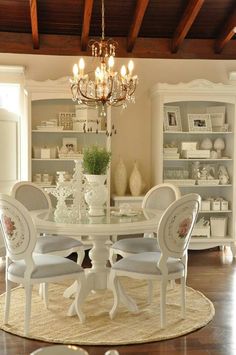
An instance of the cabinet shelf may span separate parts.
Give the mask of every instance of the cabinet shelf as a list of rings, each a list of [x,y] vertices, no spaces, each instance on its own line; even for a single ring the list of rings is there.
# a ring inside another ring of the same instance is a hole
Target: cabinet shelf
[[[229,134],[233,134],[233,132],[231,131],[224,132],[220,131],[215,132],[211,131],[210,132],[208,131],[164,131],[163,133],[166,135],[180,135],[178,134],[185,135],[217,135],[221,134],[225,135]]]
[[[202,188],[209,187],[230,187],[233,185],[231,184],[198,184],[194,183],[195,181],[195,179],[188,179],[184,180],[178,179],[171,180],[173,179],[164,179],[164,182],[167,183],[171,183],[179,187],[179,188],[186,187],[190,188],[194,188],[198,187],[199,188],[204,187]],[[208,181],[210,181],[209,179]]]
[[[230,158],[226,158],[222,159],[220,158],[216,159],[200,158],[185,158],[173,159],[169,159],[165,158],[162,160],[167,161],[178,161],[176,162],[181,161],[213,161],[211,162],[218,161],[223,161],[221,162],[227,161],[231,161],[234,159]]]
[[[32,130],[33,133],[37,133],[42,134],[46,133],[55,134],[75,133],[78,134],[106,134],[106,131],[104,130],[100,130],[97,132],[94,131],[90,132],[84,132],[73,130],[60,130],[56,131],[48,130]]]
[[[200,209],[199,214],[222,214],[227,213],[225,214],[230,213],[232,213],[232,210],[228,210],[222,211],[224,210],[216,211],[212,210],[208,211],[201,211]]]
[[[181,187],[186,188],[216,188],[220,187],[221,188],[228,187],[232,187],[232,184],[220,184],[216,185],[181,185],[177,186],[179,185],[176,186],[183,188]]]
[[[211,236],[210,238],[204,237],[198,237],[192,236],[191,239],[191,243],[198,242],[207,243],[211,242],[214,243],[214,242],[216,243],[221,241],[222,242],[233,242],[233,238],[232,238],[228,235],[224,237],[217,237]]]
[[[77,158],[69,158],[61,159],[57,158],[53,159],[46,159],[36,158],[32,158],[32,161],[63,161],[61,162],[68,161],[73,161],[78,159],[82,159],[79,157]]]

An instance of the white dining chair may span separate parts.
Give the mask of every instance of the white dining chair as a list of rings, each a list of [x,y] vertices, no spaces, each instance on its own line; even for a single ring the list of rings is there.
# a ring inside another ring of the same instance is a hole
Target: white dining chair
[[[80,299],[81,290],[85,290],[86,284],[84,272],[83,268],[75,262],[61,256],[37,254],[33,253],[37,239],[37,232],[31,217],[27,209],[21,203],[11,196],[0,194],[0,226],[4,239],[6,250],[6,269],[5,273],[6,291],[4,319],[4,324],[8,323],[9,317],[11,294],[11,290],[13,283],[17,283],[23,285],[25,292],[25,313],[24,334],[27,335],[29,331],[29,326],[31,310],[32,287],[36,284],[44,283],[65,281],[67,279],[73,279],[77,281],[76,304],[76,311],[82,323],[86,318],[80,307],[82,303]],[[45,302],[46,307],[49,305]]]
[[[34,251],[35,253],[44,254],[56,255],[66,257],[73,253],[77,253],[77,262],[80,266],[82,264],[85,254],[85,250],[86,248],[81,241],[70,236],[58,235],[53,234],[53,235],[44,234],[42,235],[38,235]],[[52,208],[51,200],[48,194],[41,188],[37,184],[27,181],[21,181],[16,183],[13,187],[11,191],[11,195],[24,205],[28,210],[28,211],[41,210],[45,209],[50,211]],[[40,295],[47,301],[48,295],[48,284],[41,284],[39,290]]]
[[[125,257],[135,254],[143,252],[153,251],[157,251],[158,247],[154,233],[145,233],[144,238],[136,237],[125,238],[117,241],[110,248],[109,253],[109,259],[112,266],[116,260],[118,255]],[[181,196],[181,193],[178,187],[172,184],[168,183],[162,183],[151,188],[144,197],[142,205],[142,209],[153,209],[160,210],[164,211],[170,204]]]
[[[81,265],[84,258],[85,253],[84,251],[85,247],[81,241],[72,237],[67,236],[55,235],[45,235],[41,236],[38,236],[34,252],[41,254],[47,254],[63,256],[65,257],[70,255],[71,253],[76,252],[78,256],[77,259],[77,263]],[[21,181],[14,185],[11,191],[11,195],[14,197],[26,207],[28,211],[41,210],[45,209],[48,210],[52,210],[52,206],[50,198],[46,192],[36,184],[31,182],[25,181]]]
[[[185,293],[187,269],[187,252],[193,227],[196,221],[201,201],[200,195],[196,194],[187,194],[172,203],[166,210],[159,223],[157,232],[160,251],[152,252],[146,252],[133,255],[123,258],[117,262],[112,266],[109,279],[109,283],[114,295],[114,303],[109,315],[113,320],[118,310],[118,307],[121,302],[120,296],[121,288],[119,277],[124,276],[137,279],[156,281],[160,281],[160,310],[161,328],[166,327],[166,293],[168,281],[173,280],[180,279],[181,285],[181,317],[185,319]],[[137,307],[134,302],[133,310],[137,312]],[[130,296],[127,297],[131,303]],[[124,293],[122,297],[126,297]]]
[[[126,238],[119,240],[110,246],[109,253],[109,260],[112,266],[116,261],[118,255],[125,257],[139,253],[145,252],[158,251],[159,249],[158,245],[156,241],[155,233],[144,233],[144,237],[134,237]],[[144,197],[142,204],[142,209],[155,209],[163,211],[174,201],[180,198],[181,194],[180,189],[176,186],[170,183],[163,183],[155,186],[148,191]],[[151,303],[152,299],[153,289],[152,282],[151,279],[148,283],[148,302]],[[174,281],[172,281],[172,287],[174,287]]]

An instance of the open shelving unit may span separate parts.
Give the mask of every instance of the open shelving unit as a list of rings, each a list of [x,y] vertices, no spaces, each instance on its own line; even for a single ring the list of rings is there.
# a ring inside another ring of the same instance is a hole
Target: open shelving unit
[[[58,119],[60,112],[64,112],[75,113],[75,107],[76,103],[72,101],[69,78],[62,78],[57,80],[48,80],[43,82],[30,80],[26,82],[26,90],[28,94],[29,138],[29,148],[28,152],[29,158],[29,174],[28,181],[34,181],[35,174],[42,174],[46,173],[54,177],[51,186],[55,186],[56,175],[57,171],[65,171],[72,175],[74,172],[74,157],[59,158],[57,148],[62,146],[62,138],[72,138],[76,139],[78,151],[82,152],[83,148],[94,144],[111,149],[111,138],[106,135],[105,127],[97,132],[94,131],[85,133],[77,130],[65,129],[61,130],[41,129],[36,128],[41,125],[41,121],[45,120]],[[57,151],[52,158],[41,158],[35,155],[34,147],[41,148],[52,148]],[[107,184],[108,188],[108,198],[110,198],[110,172],[108,172]],[[110,129],[110,109],[107,112],[107,129]],[[39,183],[41,187],[48,187],[48,185],[43,183]]]
[[[211,218],[219,219],[227,219],[227,232],[221,236],[217,236],[211,233],[210,237],[198,236],[193,236],[190,245],[190,249],[204,249],[219,246],[230,246],[234,256],[236,256],[235,239],[235,188],[235,179],[236,169],[234,161],[236,152],[235,136],[236,100],[236,94],[235,89],[230,85],[217,84],[204,80],[196,80],[189,83],[182,83],[173,85],[162,83],[155,85],[151,92],[152,108],[152,185],[164,182],[167,169],[182,169],[186,171],[191,175],[192,164],[197,161],[201,164],[208,164],[216,170],[221,165],[225,166],[230,177],[230,182],[227,184],[212,184],[208,180],[207,185],[189,184],[185,184],[183,179],[178,182],[175,177],[173,181],[180,189],[182,194],[194,192],[199,193],[204,201],[209,198],[217,199],[221,197],[229,203],[228,210],[222,210],[216,211],[211,209],[207,211],[199,211],[199,218],[203,217],[208,220]],[[200,143],[206,137],[213,141],[219,137],[223,138],[225,145],[223,158],[208,159],[202,158],[192,158],[190,159],[181,157],[177,158],[165,158],[163,152],[163,147],[170,145],[174,142],[179,148],[182,142],[196,142]],[[205,114],[209,106],[224,106],[226,113],[226,122],[229,126],[228,131],[189,131],[188,124],[188,114]],[[169,107],[173,106],[179,108],[180,115],[182,126],[182,131],[168,131],[164,129],[164,117],[167,105]],[[172,182],[169,178],[167,182]]]

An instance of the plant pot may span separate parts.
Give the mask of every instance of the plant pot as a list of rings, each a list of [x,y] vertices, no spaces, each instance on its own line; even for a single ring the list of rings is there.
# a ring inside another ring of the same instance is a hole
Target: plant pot
[[[85,195],[85,200],[89,207],[89,211],[88,212],[90,216],[102,216],[105,214],[104,209],[104,205],[107,199],[108,193],[107,188],[104,184],[106,180],[107,176],[108,175],[92,175],[86,174],[85,177],[87,181],[87,185]]]

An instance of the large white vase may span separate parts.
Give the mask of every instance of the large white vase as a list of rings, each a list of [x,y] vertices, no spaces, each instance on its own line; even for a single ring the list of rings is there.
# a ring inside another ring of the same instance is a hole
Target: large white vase
[[[107,199],[108,194],[107,187],[104,185],[107,177],[107,175],[94,175],[86,174],[85,177],[88,183],[85,194],[85,200],[87,203],[89,207],[89,211],[88,212],[90,216],[102,216],[105,214],[104,209],[104,205]]]
[[[128,181],[127,172],[126,167],[121,157],[120,157],[115,169],[114,176],[114,183],[115,191],[118,196],[122,196],[125,195],[127,187]]]
[[[135,160],[134,165],[134,166],[129,179],[129,183],[130,191],[132,196],[137,196],[141,195],[143,187],[142,177],[140,172],[138,168],[137,162]]]

